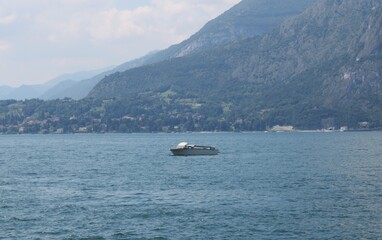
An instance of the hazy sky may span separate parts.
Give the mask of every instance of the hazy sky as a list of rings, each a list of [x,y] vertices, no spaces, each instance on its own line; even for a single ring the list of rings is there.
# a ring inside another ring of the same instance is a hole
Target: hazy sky
[[[239,2],[241,0],[0,0],[0,85],[18,86],[24,84],[32,84],[45,82],[63,73],[71,73],[84,70],[91,70],[120,64],[124,62],[141,56],[153,50],[164,49],[187,38],[198,30],[208,21],[216,17]]]

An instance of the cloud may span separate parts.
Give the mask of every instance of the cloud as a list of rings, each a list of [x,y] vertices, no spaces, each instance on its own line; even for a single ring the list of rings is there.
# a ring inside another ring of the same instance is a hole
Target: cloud
[[[11,46],[8,42],[0,40],[0,53],[7,51],[11,48]]]
[[[148,31],[148,27],[145,23],[146,18],[153,14],[153,9],[149,7],[140,7],[133,10],[119,10],[114,8],[104,11],[100,12],[97,17],[93,17],[90,23],[90,26],[88,30],[92,40],[107,41],[133,36],[140,36]]]
[[[9,15],[4,16],[0,16],[0,25],[6,25],[10,24],[15,21],[16,17],[16,13],[15,15],[14,13]]]
[[[17,16],[15,13],[12,13],[8,12],[6,8],[1,5],[0,6],[0,26],[3,25],[8,25],[12,23],[16,20]]]

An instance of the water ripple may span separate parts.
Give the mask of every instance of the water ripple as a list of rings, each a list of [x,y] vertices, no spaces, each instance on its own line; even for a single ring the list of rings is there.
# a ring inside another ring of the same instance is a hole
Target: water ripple
[[[379,239],[382,235],[382,162],[381,133],[343,133],[339,134],[301,133],[282,134],[262,133],[214,133],[208,134],[136,134],[0,136],[2,155],[0,162],[0,239],[214,239]],[[168,148],[183,140],[196,143],[216,145],[223,151],[220,155],[212,157],[177,158],[169,155]]]

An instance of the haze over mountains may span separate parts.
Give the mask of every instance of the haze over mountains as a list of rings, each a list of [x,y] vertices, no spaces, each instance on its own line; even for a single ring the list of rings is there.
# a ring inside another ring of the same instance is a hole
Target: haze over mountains
[[[181,43],[172,46],[167,49],[150,53],[140,58],[122,64],[112,69],[104,70],[99,71],[85,75],[81,78],[74,78],[69,76],[65,79],[60,78],[60,81],[52,80],[45,84],[26,86],[22,86],[18,88],[0,87],[0,99],[27,99],[36,98],[45,99],[68,98],[79,99],[84,98],[98,82],[106,76],[116,72],[122,72],[129,69],[159,62],[168,59],[185,56],[189,54],[209,49],[224,43],[236,42],[243,39],[261,35],[270,31],[288,17],[296,15],[300,13],[312,4],[315,0],[292,0],[293,5],[286,1],[274,0],[244,0],[217,18],[206,24],[200,31]],[[71,75],[78,75],[83,73],[75,73]]]
[[[352,129],[363,127],[378,129],[382,128],[382,2],[378,0],[323,0],[311,1],[289,0],[250,0],[242,2],[216,19],[205,25],[203,29],[182,43],[122,65],[104,75],[98,75],[96,80],[87,80],[96,85],[84,99],[78,101],[66,100],[46,101],[2,102],[3,122],[9,124],[16,121],[31,132],[52,131],[59,128],[66,132],[72,132],[81,127],[86,127],[87,131],[131,132],[150,131],[217,131],[263,130],[276,125],[292,125],[300,129],[316,129],[346,126]],[[25,119],[34,119],[32,128]],[[267,9],[267,14],[261,14],[260,9]]]
[[[19,87],[0,86],[0,99],[13,99],[20,100],[36,98],[45,99],[50,99],[61,98],[62,92],[66,92],[68,88],[76,84],[84,79],[90,78],[96,75],[112,69],[112,67],[108,67],[106,68],[88,71],[83,71],[75,73],[69,74],[63,74],[47,82],[42,84],[28,85],[23,85]],[[63,98],[67,96],[63,96]]]

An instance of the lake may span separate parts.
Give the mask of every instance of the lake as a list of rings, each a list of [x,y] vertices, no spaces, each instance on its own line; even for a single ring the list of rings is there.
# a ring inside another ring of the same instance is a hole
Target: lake
[[[0,135],[0,239],[382,239],[382,132],[297,133],[195,133],[173,134],[100,134],[46,135]],[[215,156],[177,157],[170,155],[169,149],[183,141],[196,144],[217,146],[221,153]]]

